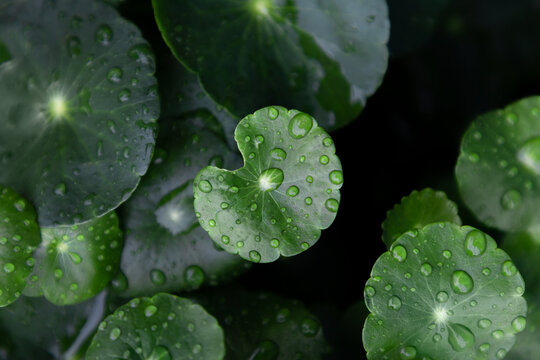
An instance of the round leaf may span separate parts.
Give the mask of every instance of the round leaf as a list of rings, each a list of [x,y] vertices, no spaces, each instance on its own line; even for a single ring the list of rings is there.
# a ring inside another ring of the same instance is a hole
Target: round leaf
[[[94,296],[106,287],[109,282],[118,270],[119,266],[123,240],[116,214],[112,212],[104,216],[79,225],[50,227],[41,229],[42,243],[35,253],[36,263],[34,271],[28,278],[28,286],[25,290],[25,295],[36,296],[43,295],[54,304],[61,305],[78,303]]]
[[[281,107],[266,107],[241,120],[235,132],[235,139],[244,158],[244,167],[231,171],[209,166],[200,171],[194,182],[195,207],[199,221],[215,242],[228,251],[254,262],[270,262],[276,260],[280,255],[289,256],[295,255],[309,248],[319,239],[321,231],[331,225],[338,209],[343,178],[341,165],[331,138],[310,115],[294,110],[288,111]]]
[[[366,320],[363,337],[368,359],[399,359],[476,360],[501,359],[514,343],[516,333],[521,331],[526,315],[526,302],[522,295],[524,291],[523,279],[507,254],[497,247],[493,239],[480,231],[468,226],[461,227],[451,223],[437,223],[404,234],[395,241],[391,249],[377,260],[365,288],[366,305],[371,313]]]
[[[122,215],[126,236],[122,259],[121,268],[127,279],[128,288],[121,294],[130,296],[165,291],[178,291],[195,289],[204,284],[215,285],[219,282],[229,280],[245,270],[248,263],[216,247],[205,231],[199,226],[193,206],[193,197],[192,184],[198,170],[210,164],[216,164],[222,166],[237,166],[240,162],[239,157],[230,151],[225,143],[210,132],[197,129],[196,123],[203,121],[198,116],[191,116],[186,120],[166,119],[161,123],[158,145],[152,165],[136,191],[122,209]]]
[[[36,213],[31,205],[14,191],[0,185],[0,302],[0,306],[5,306],[15,301],[26,286],[26,277],[32,272],[34,265],[34,261],[32,254],[41,241],[39,230],[36,220]]]
[[[177,58],[198,74],[204,87],[218,103],[222,104],[238,116],[243,116],[269,104],[280,104],[314,114],[325,128],[330,129],[345,125],[359,114],[366,102],[366,98],[374,92],[379,85],[386,70],[388,53],[386,46],[389,34],[389,25],[386,3],[382,0],[327,0],[323,1],[301,0],[293,2],[285,0],[251,0],[239,2],[235,0],[224,0],[217,3],[212,0],[154,0],[153,4],[157,23],[167,43]]]
[[[213,293],[198,298],[208,311],[214,315],[222,325],[225,332],[225,339],[227,348],[226,359],[252,359],[257,360],[272,359],[276,360],[295,359],[308,359],[313,360],[322,359],[328,349],[319,320],[299,301],[286,299],[267,293],[253,293],[238,291],[221,293]]]
[[[382,238],[388,248],[402,234],[409,230],[416,229],[420,229],[431,223],[448,221],[461,226],[461,220],[458,215],[458,210],[456,205],[453,201],[449,200],[444,192],[427,188],[420,191],[414,191],[406,197],[403,197],[400,204],[396,204],[392,210],[388,211],[387,216],[382,225],[383,233]]]
[[[531,225],[540,223],[540,145],[540,97],[530,97],[511,104],[504,109],[490,112],[479,117],[473,122],[463,137],[460,154],[456,167],[456,175],[463,200],[478,218],[487,225],[506,231],[524,229]]]
[[[131,194],[149,165],[155,139],[155,121],[159,114],[159,107],[152,52],[136,27],[120,17],[114,9],[99,2],[83,0],[61,0],[52,2],[44,0],[27,0],[7,9],[7,14],[14,18],[13,23],[0,32],[0,39],[5,41],[14,59],[0,65],[0,105],[4,115],[0,120],[0,160],[3,170],[0,174],[0,181],[11,186],[31,201],[37,208],[40,226],[83,222],[106,213],[115,208]]]
[[[151,298],[135,298],[128,303],[118,308],[113,314],[106,317],[99,327],[98,331],[94,337],[86,355],[86,360],[127,359],[153,359],[157,360],[190,359],[194,360],[223,359],[225,352],[223,340],[223,332],[216,320],[205,311],[200,305],[194,304],[189,300],[164,293],[160,293]]]

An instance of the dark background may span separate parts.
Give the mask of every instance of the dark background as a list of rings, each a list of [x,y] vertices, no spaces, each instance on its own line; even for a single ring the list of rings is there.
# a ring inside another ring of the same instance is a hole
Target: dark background
[[[347,315],[353,326],[346,326],[342,321],[347,309],[356,302],[361,301],[365,282],[375,261],[386,249],[381,239],[381,226],[387,211],[412,191],[428,187],[446,191],[449,197],[458,203],[463,223],[477,225],[461,202],[456,188],[453,174],[462,134],[473,119],[484,112],[502,107],[523,97],[540,94],[540,0],[388,0],[391,26],[390,51],[388,70],[380,88],[368,101],[366,108],[355,122],[332,134],[343,166],[345,178],[340,209],[336,220],[312,249],[293,258],[256,266],[237,280],[247,289],[271,291],[284,296],[303,300],[322,320],[326,337],[336,351],[332,358],[347,359],[361,353],[361,317]],[[153,40],[158,35],[149,2],[130,1],[120,8],[121,13],[139,25],[146,37]]]

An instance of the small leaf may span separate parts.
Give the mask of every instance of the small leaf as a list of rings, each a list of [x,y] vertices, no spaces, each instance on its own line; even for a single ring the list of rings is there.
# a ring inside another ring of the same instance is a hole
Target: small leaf
[[[256,360],[273,359],[308,359],[313,360],[322,359],[328,349],[320,322],[300,301],[285,299],[271,293],[253,293],[242,291],[229,292],[214,292],[197,297],[204,307],[216,317],[224,329],[227,348],[226,359],[252,359]]]
[[[197,116],[192,115],[183,119],[166,118],[161,120],[160,133],[153,163],[138,188],[122,209],[122,215],[126,236],[122,259],[121,268],[126,277],[128,287],[122,291],[122,296],[129,296],[152,293],[159,291],[180,291],[196,289],[203,285],[213,285],[231,279],[245,270],[248,264],[238,257],[217,249],[207,233],[199,225],[194,211],[192,184],[198,170],[209,164],[215,164],[221,166],[238,166],[240,162],[239,156],[232,152],[223,141],[210,132],[201,129],[196,124],[202,120]]]
[[[213,359],[218,360],[223,359],[225,352],[223,332],[216,320],[205,311],[200,305],[194,304],[189,300],[164,293],[160,293],[150,298],[135,298],[128,303],[118,308],[113,314],[106,317],[99,327],[86,354],[86,360],[140,359],[164,360],[183,359],[202,360]]]
[[[502,110],[493,111],[476,118],[463,137],[460,154],[456,167],[456,176],[463,201],[485,225],[507,231],[516,231],[525,230],[528,226],[540,223],[540,153],[540,97],[529,97],[509,105]]]
[[[420,229],[431,223],[449,221],[461,226],[461,220],[458,215],[457,206],[453,201],[449,200],[444,192],[427,188],[420,191],[414,191],[406,197],[403,197],[400,204],[396,204],[392,210],[388,211],[387,216],[382,225],[383,233],[383,240],[389,249],[392,244],[400,235],[409,230]]]
[[[468,226],[461,227],[451,223],[434,223],[420,230],[405,233],[395,241],[390,250],[382,255],[375,264],[364,291],[366,304],[370,312],[364,327],[363,340],[368,359],[434,359],[441,360],[464,359],[500,359],[497,354],[508,351],[514,343],[517,330],[513,323],[523,321],[527,307],[524,297],[524,281],[507,254],[498,248],[492,238],[478,230]]]
[[[113,8],[100,2],[87,0],[29,0],[17,2],[5,10],[12,19],[10,25],[0,31],[0,41],[4,41],[14,60],[0,65],[0,107],[5,115],[0,120],[0,163],[3,170],[0,174],[0,182],[12,187],[36,205],[40,226],[67,225],[83,222],[105,214],[127,199],[148,167],[155,142],[155,122],[159,115],[159,106],[152,51],[135,26],[121,18]]]
[[[314,114],[324,128],[333,129],[345,125],[356,117],[364,107],[367,97],[377,89],[386,70],[388,54],[386,46],[389,34],[389,25],[386,2],[382,0],[367,0],[357,1],[341,0],[323,1],[307,0],[295,1],[249,0],[241,2],[234,0],[221,0],[218,5],[212,0],[154,0],[153,4],[156,20],[165,40],[177,58],[190,69],[197,73],[204,87],[215,100],[241,117],[269,104],[281,104]]]
[[[0,301],[0,307],[5,306],[15,301],[26,286],[26,278],[32,271],[34,267],[34,259],[32,255],[35,249],[39,244],[41,240],[38,226],[36,220],[36,214],[33,207],[24,199],[19,196],[15,191],[0,185]]]
[[[244,159],[244,167],[231,171],[209,166],[200,171],[194,182],[195,208],[202,226],[210,235],[214,241],[230,253],[237,253],[242,257],[254,262],[272,262],[281,256],[293,256],[313,246],[320,236],[321,230],[330,226],[337,213],[343,179],[342,169],[332,140],[310,115],[294,110],[288,111],[281,107],[266,107],[243,119],[236,128],[235,139]]]
[[[35,253],[36,263],[34,271],[28,278],[28,286],[25,290],[25,294],[31,296],[44,295],[48,300],[57,305],[64,305],[78,303],[94,296],[106,287],[109,282],[118,270],[123,242],[122,233],[118,226],[118,217],[112,212],[102,217],[94,219],[79,225],[42,228],[41,232],[43,241]]]

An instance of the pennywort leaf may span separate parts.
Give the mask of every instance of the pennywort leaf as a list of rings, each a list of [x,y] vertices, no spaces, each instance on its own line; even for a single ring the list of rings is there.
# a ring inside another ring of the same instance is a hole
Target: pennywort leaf
[[[165,118],[161,122],[158,144],[152,165],[138,188],[122,209],[122,216],[126,233],[126,240],[122,257],[121,267],[127,281],[127,288],[122,292],[122,296],[129,296],[166,291],[179,291],[196,289],[203,285],[215,285],[220,282],[230,280],[243,271],[249,263],[216,247],[206,231],[201,228],[195,214],[193,203],[193,180],[200,169],[208,165],[235,167],[240,164],[240,157],[231,151],[225,143],[213,133],[201,128],[204,119],[194,114],[186,118]]]
[[[418,230],[408,232],[399,237],[388,251],[377,260],[365,288],[365,300],[370,313],[364,326],[363,339],[368,359],[435,359],[440,360],[461,359],[502,359],[514,343],[516,334],[524,329],[527,306],[524,297],[524,282],[519,272],[507,254],[496,246],[495,241],[483,232],[468,226],[461,227],[451,223],[435,223]]]
[[[388,53],[386,46],[389,34],[389,25],[386,3],[382,0],[327,0],[323,1],[307,0],[293,1],[283,0],[249,0],[241,2],[234,0],[224,0],[217,3],[211,0],[153,0],[156,20],[165,40],[177,58],[189,68],[197,73],[205,89],[220,103],[237,115],[242,116],[269,104],[282,104],[288,107],[297,108],[315,115],[323,127],[330,129],[345,125],[359,114],[366,102],[366,98],[374,92],[379,85],[386,70]]]
[[[396,204],[392,210],[388,211],[387,216],[382,225],[383,233],[383,240],[388,248],[402,234],[409,230],[420,229],[431,223],[449,221],[461,226],[461,220],[458,215],[457,206],[453,201],[449,200],[444,192],[426,188],[420,191],[413,191],[410,195],[403,197],[400,204]]]
[[[281,256],[292,256],[308,249],[319,239],[321,230],[330,226],[337,213],[343,179],[341,164],[335,153],[335,147],[331,138],[317,123],[314,118],[305,113],[276,106],[261,109],[241,121],[235,131],[235,139],[244,159],[244,167],[231,171],[212,166],[206,167],[199,172],[194,183],[195,208],[200,223],[214,241],[230,253],[238,253],[241,257],[256,262],[272,262]]]
[[[478,218],[487,225],[506,231],[520,231],[540,222],[540,176],[540,97],[529,97],[516,102],[501,110],[492,111],[477,118],[471,125],[463,137],[460,153],[455,171],[459,187],[463,200]]]
[[[200,360],[214,359],[218,360],[223,359],[225,352],[223,332],[217,321],[200,306],[187,299],[164,293],[160,293],[150,298],[135,298],[128,303],[120,307],[112,314],[106,317],[99,327],[86,354],[86,360],[147,359],[158,360],[188,359]]]
[[[79,223],[104,214],[115,208],[131,194],[149,165],[155,139],[155,121],[159,114],[159,109],[152,51],[135,26],[120,17],[114,9],[98,1],[68,0],[51,1],[41,0],[18,1],[16,6],[8,7],[7,14],[13,21],[0,31],[0,41],[4,41],[14,59],[0,65],[0,107],[5,115],[0,120],[0,160],[3,170],[0,174],[0,182],[13,187],[36,206],[40,225],[45,226]]]
[[[116,213],[112,212],[104,216],[79,225],[46,227],[41,229],[42,243],[34,254],[36,264],[33,272],[28,279],[28,286],[25,290],[25,295],[36,296],[43,295],[54,304],[63,305],[78,303],[94,296],[104,289],[118,270],[119,266],[123,240],[122,233],[119,228],[118,219]]]
[[[36,220],[36,214],[32,206],[24,199],[11,189],[0,185],[0,303],[0,307],[8,305],[18,298],[26,285],[26,278],[33,270],[35,261],[32,255],[35,249],[41,241],[39,229]]]

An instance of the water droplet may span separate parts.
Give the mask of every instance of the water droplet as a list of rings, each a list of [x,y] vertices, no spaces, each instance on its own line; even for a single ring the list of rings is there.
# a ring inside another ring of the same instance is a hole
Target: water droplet
[[[63,276],[63,271],[60,269],[58,268],[54,270],[54,277],[57,279],[61,279]]]
[[[468,256],[478,256],[484,253],[486,249],[487,242],[484,234],[480,231],[475,229],[471,231],[466,235],[465,242],[465,251]]]
[[[540,137],[534,137],[526,141],[523,145],[518,152],[517,157],[521,164],[523,164],[527,168],[532,171],[536,174],[540,174]]]
[[[400,298],[396,296],[392,296],[388,301],[388,306],[389,308],[397,311],[401,308],[402,304],[402,302]]]
[[[332,183],[336,185],[341,185],[343,182],[343,175],[342,171],[337,170],[333,170],[329,175],[329,178]]]
[[[484,318],[485,319],[480,319],[478,322],[478,327],[482,329],[486,329],[490,327],[492,323],[491,320]]]
[[[118,339],[119,338],[121,334],[121,330],[118,328],[116,327],[112,329],[109,336],[110,340],[114,341]]]
[[[299,188],[297,186],[293,185],[289,187],[286,192],[288,196],[293,197],[297,196],[299,192]]]
[[[488,353],[490,349],[490,345],[489,343],[485,343],[479,346],[479,348],[480,352],[484,353]]]
[[[323,155],[321,156],[320,156],[319,160],[322,165],[326,165],[328,164],[330,160],[328,156],[324,155]]]
[[[502,195],[501,200],[501,206],[506,210],[513,210],[521,205],[522,201],[522,197],[520,192],[514,189],[512,189],[507,191]]]
[[[287,156],[287,154],[283,149],[279,148],[273,148],[275,149],[271,150],[270,154],[273,159],[281,161],[285,160]]]
[[[401,360],[412,360],[416,359],[417,353],[417,351],[415,347],[411,346],[407,346],[400,349],[399,355]]]
[[[496,354],[496,355],[498,359],[502,359],[506,356],[507,352],[505,349],[499,349]]]
[[[107,25],[104,24],[99,26],[96,32],[95,37],[95,41],[103,46],[108,46],[110,43],[113,37],[113,32],[111,28]]]
[[[392,257],[399,262],[404,262],[407,258],[407,250],[401,245],[397,245],[392,248]]]
[[[63,183],[61,183],[57,185],[56,186],[54,189],[54,194],[58,195],[59,196],[64,196],[66,193],[66,185]]]
[[[156,306],[152,305],[148,305],[145,309],[145,311],[144,312],[146,317],[150,317],[154,315],[157,311],[158,310]]]
[[[221,240],[224,244],[229,244],[230,240],[230,238],[226,235],[222,235]]]
[[[504,336],[504,331],[502,330],[496,330],[492,332],[492,337],[495,339],[499,340],[503,338]]]
[[[512,276],[516,274],[517,273],[517,269],[513,263],[512,261],[508,260],[502,264],[502,271],[503,275],[508,276]]]
[[[441,291],[437,293],[436,298],[439,303],[444,303],[448,301],[449,297],[448,293],[444,291]]]
[[[271,120],[275,120],[278,116],[279,115],[279,111],[275,108],[273,107],[269,107],[268,110],[268,116]]]
[[[320,328],[320,323],[314,318],[310,317],[306,317],[301,321],[300,328],[303,335],[307,337],[314,337],[318,332]]]
[[[7,264],[4,264],[3,268],[4,272],[10,274],[8,273],[12,273],[15,269],[15,268],[14,264],[10,263],[5,263]]]
[[[432,273],[432,266],[428,263],[423,263],[420,268],[420,272],[425,276],[430,276]]]
[[[288,128],[290,136],[296,139],[300,139],[306,136],[313,127],[313,118],[309,115],[305,113],[297,113],[289,122]]]
[[[67,253],[69,254],[71,261],[75,264],[80,264],[82,260],[79,254],[72,252]]]
[[[338,210],[339,204],[338,200],[331,198],[326,200],[325,205],[326,209],[331,212],[336,213]]]
[[[526,325],[526,318],[522,316],[517,316],[512,322],[512,326],[516,333],[522,332],[525,329]]]
[[[148,45],[144,44],[139,44],[132,47],[128,50],[128,56],[135,60],[139,63],[145,65],[149,65],[152,60],[153,54],[151,50]]]
[[[205,193],[209,193],[211,192],[213,188],[210,182],[206,180],[203,180],[199,182],[198,185],[199,190]]]
[[[259,263],[261,261],[261,257],[260,253],[254,250],[252,250],[249,252],[249,256],[250,260],[256,263]]]
[[[259,189],[262,191],[271,191],[277,189],[282,183],[284,178],[284,174],[282,170],[277,168],[270,168],[265,170],[260,174],[258,179]]]
[[[465,294],[469,293],[473,290],[474,286],[474,282],[471,276],[466,272],[462,270],[458,270],[453,272],[452,276],[451,285],[453,290],[458,294]]]
[[[161,270],[157,269],[154,269],[150,271],[150,278],[151,282],[155,285],[160,285],[164,284],[166,280],[166,276],[165,275]]]
[[[450,323],[448,329],[448,341],[452,348],[456,351],[462,351],[467,349],[473,346],[475,342],[475,337],[471,330],[465,326],[460,324],[456,324]]]
[[[308,206],[312,204],[313,201],[311,197],[306,197],[304,201],[307,206],[308,204]]]
[[[122,103],[125,102],[129,101],[131,96],[131,91],[128,89],[123,89],[119,91],[118,96],[118,101]]]
[[[121,81],[123,74],[122,70],[120,68],[114,67],[115,68],[111,68],[107,74],[107,79],[112,82],[115,83],[119,83],[117,82]]]
[[[278,239],[272,239],[270,242],[270,246],[274,248],[280,247],[279,246],[280,243]]]
[[[452,255],[451,251],[447,250],[444,250],[442,253],[443,257],[447,259],[451,259]]]
[[[327,137],[323,139],[323,146],[328,147],[330,147],[333,143],[332,139],[329,137]]]
[[[192,288],[196,288],[200,287],[203,283],[205,279],[205,275],[203,269],[196,265],[189,265],[184,271],[184,279],[188,285],[192,287]]]
[[[365,295],[368,297],[373,297],[376,293],[375,289],[371,286],[366,286],[365,289]]]

